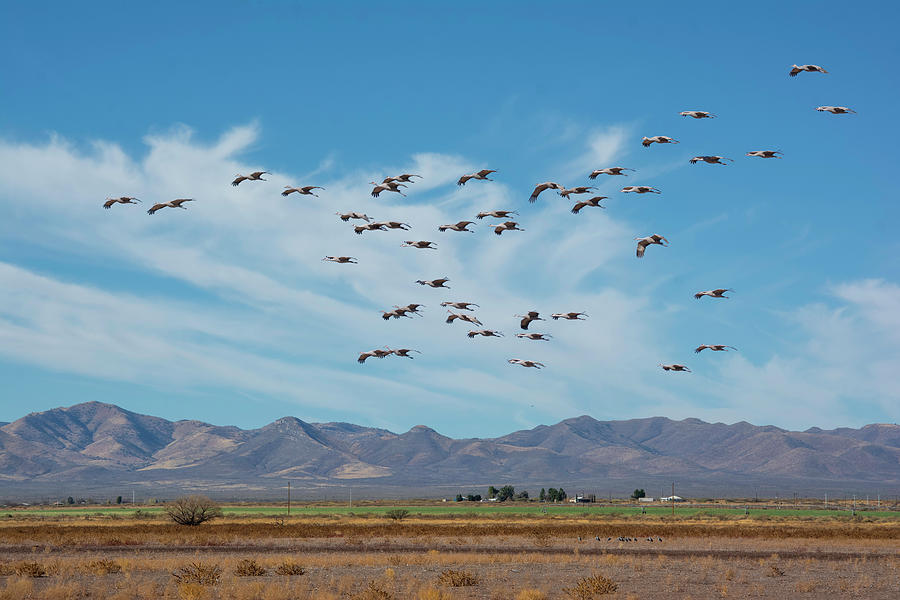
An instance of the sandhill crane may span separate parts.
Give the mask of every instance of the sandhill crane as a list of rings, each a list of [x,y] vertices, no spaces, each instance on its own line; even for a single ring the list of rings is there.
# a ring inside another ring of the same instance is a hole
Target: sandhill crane
[[[379,358],[383,358],[393,353],[389,350],[375,349],[370,351],[361,353],[358,359],[358,363],[363,364],[369,358],[374,357]]]
[[[704,162],[708,164],[720,164],[725,165],[726,163],[721,161],[729,161],[734,162],[733,159],[727,158],[720,156],[695,156],[688,161],[692,164],[695,164],[700,161]]]
[[[694,294],[694,299],[699,299],[704,296],[708,296],[712,298],[722,298],[727,299],[730,297],[724,296],[724,292],[733,292],[733,289],[719,288],[714,290],[701,291]]]
[[[457,319],[477,325],[482,325],[482,323],[473,315],[462,313],[454,313],[448,310],[449,315],[445,321],[447,324],[451,324]]]
[[[134,204],[142,202],[138,198],[132,197],[120,197],[118,198],[107,198],[105,203],[103,205],[103,209],[108,209],[114,204]]]
[[[550,337],[551,339],[553,335],[541,333],[519,333],[515,335],[517,338],[533,340],[534,341],[549,341]]]
[[[714,118],[717,116],[707,111],[700,111],[690,110],[681,112],[680,115],[684,117],[691,117],[697,119],[710,118]]]
[[[404,311],[419,315],[420,315],[419,308],[425,306],[420,304],[414,303],[410,303],[402,308]],[[400,308],[402,307],[394,307],[396,308]]]
[[[577,201],[571,210],[572,214],[578,214],[580,210],[588,206],[593,207],[598,207],[602,209],[606,208],[600,204],[600,201],[609,197],[603,196],[596,196],[586,200],[581,200]]]
[[[423,178],[421,175],[405,173],[397,176],[390,177],[386,177],[383,181],[383,183],[399,182],[408,183],[415,183],[410,179],[413,177]]]
[[[423,241],[404,241],[401,247],[411,247],[421,249],[437,249],[437,248],[434,242],[421,240]]]
[[[568,199],[570,194],[582,194],[587,193],[598,188],[590,186],[579,186],[571,188],[564,188],[559,189],[558,194],[564,198]]]
[[[569,312],[565,313],[555,313],[550,316],[554,320],[564,319],[565,320],[586,320],[580,317],[588,317],[587,313],[581,312]]]
[[[626,193],[630,193],[632,192],[640,194],[647,193],[654,193],[661,194],[661,191],[657,188],[650,186],[642,186],[626,186],[622,188],[621,192]]]
[[[514,230],[519,231],[526,231],[523,229],[518,227],[518,223],[513,221],[508,221],[495,227],[494,230],[495,234],[499,236],[505,231],[510,231]]]
[[[459,232],[467,232],[474,233],[474,231],[467,229],[468,225],[474,224],[474,222],[468,221],[460,221],[455,224],[448,224],[442,225],[438,227],[439,231],[444,232],[448,230]]]
[[[411,359],[415,358],[408,354],[411,352],[421,353],[420,351],[406,348],[396,349],[391,349],[386,346],[390,354],[397,356]]]
[[[441,302],[441,307],[451,307],[460,310],[474,310],[470,307],[480,307],[476,304],[471,302],[461,302],[457,301],[453,302],[447,301],[445,302]]]
[[[494,210],[492,211],[487,211],[479,212],[476,216],[477,219],[482,219],[486,217],[501,218],[510,218],[511,215],[518,215],[518,211],[500,210]]]
[[[594,170],[589,176],[590,179],[595,179],[602,174],[616,176],[628,176],[622,171],[636,171],[633,169],[621,167],[612,167],[610,168],[606,168]]]
[[[502,332],[491,330],[484,329],[482,330],[472,330],[467,332],[467,336],[472,339],[477,336],[488,337],[503,337]]]
[[[645,147],[649,147],[652,143],[665,144],[672,143],[676,144],[680,142],[670,137],[666,136],[659,135],[659,136],[646,137],[646,136],[642,138],[642,145]]]
[[[828,112],[832,114],[856,114],[856,111],[846,107],[836,106],[821,106],[816,108],[817,111],[824,112]]]
[[[342,264],[357,264],[357,259],[353,257],[345,256],[326,256],[321,260],[326,261],[334,262]]]
[[[664,237],[657,234],[651,234],[653,235],[641,238],[633,238],[638,241],[636,255],[639,258],[643,258],[645,250],[649,245],[656,244],[664,246],[668,246],[668,240]]]
[[[707,344],[704,344],[699,346],[695,349],[695,353],[699,353],[705,349],[709,349],[716,352],[723,351],[728,351],[731,349],[737,351],[737,348],[727,345],[723,345],[715,344],[711,345]]]
[[[186,210],[186,207],[182,206],[183,203],[193,201],[193,199],[188,198],[186,199],[176,199],[168,202],[162,203],[158,203],[152,206],[147,212],[151,215],[160,210],[164,208],[181,208]]]
[[[795,77],[801,72],[817,72],[825,74],[829,72],[821,67],[817,65],[799,65],[793,64],[788,76]]]
[[[408,187],[404,184],[393,181],[385,182],[380,184],[375,182],[369,182],[371,185],[375,186],[370,194],[374,197],[378,197],[380,193],[386,191],[399,193],[400,195],[405,196],[402,191],[400,191],[399,187]]]
[[[363,220],[367,222],[371,222],[371,217],[365,214],[356,212],[350,212],[346,213],[336,212],[335,214],[339,216],[342,221],[347,222],[351,219]]]
[[[405,308],[399,307],[394,307],[394,309],[390,311],[382,311],[382,318],[387,321],[393,318],[398,319],[402,317],[413,318],[406,314],[408,312]]]
[[[365,231],[376,231],[374,230],[387,231],[385,224],[376,222],[377,223],[368,223],[365,225],[359,225],[354,227],[355,234],[361,235]]]
[[[529,199],[529,203],[534,203],[542,192],[548,189],[559,189],[562,187],[558,183],[552,182],[544,182],[536,185]]]
[[[669,365],[662,364],[658,364],[662,369],[666,371],[687,372],[691,372],[691,370],[684,365],[678,364],[667,364]]]
[[[433,288],[437,288],[441,287],[449,289],[449,286],[443,285],[450,280],[446,277],[438,279],[432,280],[418,280],[415,282],[421,285],[426,285]]]
[[[236,178],[232,182],[232,186],[238,186],[241,182],[246,181],[268,181],[260,177],[264,174],[268,174],[270,172],[262,171],[252,172],[249,176],[245,176],[240,174],[236,175]]]
[[[546,320],[541,318],[538,311],[530,311],[524,315],[513,315],[518,318],[521,318],[520,325],[521,329],[527,330],[531,322],[538,320]]]
[[[464,184],[471,179],[493,181],[493,180],[488,178],[487,176],[492,173],[497,172],[496,170],[488,169],[483,169],[476,173],[463,175],[464,176],[460,177],[457,183],[460,186],[466,185]]]
[[[292,193],[297,193],[301,195],[311,195],[316,197],[320,197],[318,195],[312,192],[312,190],[317,189],[326,189],[320,186],[306,186],[298,188],[297,187],[285,186],[285,189],[281,193],[282,196],[288,196]]]
[[[546,366],[542,363],[530,360],[516,359],[509,359],[508,363],[525,367],[530,368],[535,368],[540,369]]]
[[[375,225],[380,225],[388,229],[394,229],[409,230],[411,229],[411,225],[402,222],[392,221],[385,221],[383,222],[372,223]]]
[[[765,158],[782,158],[782,156],[776,156],[779,154],[784,154],[780,151],[774,150],[761,150],[757,151],[751,151],[746,153],[746,156]]]

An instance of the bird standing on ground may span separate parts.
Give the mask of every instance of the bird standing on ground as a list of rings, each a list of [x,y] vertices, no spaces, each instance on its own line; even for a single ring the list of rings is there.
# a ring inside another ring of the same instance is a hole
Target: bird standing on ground
[[[714,298],[722,298],[727,299],[730,297],[724,296],[724,292],[734,292],[734,289],[719,288],[714,290],[701,291],[694,294],[694,299],[699,299],[704,296],[708,296]]]
[[[802,72],[817,72],[825,74],[829,72],[821,67],[817,65],[799,65],[793,64],[788,76],[795,77]]]
[[[544,182],[536,185],[529,199],[529,203],[534,203],[542,192],[548,189],[561,189],[561,187],[558,183],[552,182]]]
[[[668,240],[664,237],[657,234],[651,234],[653,235],[641,238],[633,238],[638,241],[636,255],[638,258],[642,258],[647,247],[650,245],[656,244],[664,246],[668,246]]]
[[[680,143],[680,142],[668,136],[659,135],[659,136],[646,137],[646,136],[642,138],[642,145],[645,147],[649,147],[652,143],[665,144],[671,143],[676,144]]]
[[[103,209],[108,209],[114,204],[134,204],[142,202],[138,198],[132,197],[120,197],[118,198],[107,198],[105,203],[103,205]]]
[[[505,231],[510,231],[514,230],[519,231],[524,231],[524,229],[518,227],[518,223],[513,221],[507,221],[495,227],[494,230],[495,234],[499,236]]]
[[[158,203],[152,206],[147,212],[151,215],[160,210],[164,208],[181,208],[186,210],[186,207],[182,206],[183,203],[193,201],[193,199],[188,198],[186,199],[176,199],[168,202],[162,203]]]
[[[260,177],[264,174],[268,174],[270,172],[262,171],[252,172],[249,176],[245,176],[240,174],[236,175],[236,178],[232,182],[232,186],[238,186],[241,182],[246,181],[268,181]]]
[[[691,117],[697,119],[710,118],[714,118],[717,116],[707,111],[696,111],[690,110],[688,111],[683,111],[679,114],[684,117]]]
[[[457,183],[458,186],[464,186],[466,182],[472,179],[480,180],[493,181],[493,180],[488,178],[487,176],[492,173],[497,172],[496,170],[488,169],[484,169],[476,173],[463,175],[464,176],[460,177]]]
[[[635,169],[620,167],[612,167],[610,168],[606,168],[594,170],[588,177],[591,179],[595,179],[602,174],[614,176],[628,176],[622,171],[635,171]]]
[[[581,200],[577,201],[571,210],[572,214],[578,214],[580,210],[588,206],[593,207],[597,207],[602,209],[606,208],[600,204],[600,201],[609,198],[605,196],[596,196],[586,200]]]
[[[301,195],[311,195],[316,197],[320,197],[318,195],[312,192],[312,190],[317,189],[326,189],[320,186],[309,186],[297,187],[285,186],[284,191],[281,192],[281,195],[286,197],[293,193],[297,193]]]
[[[460,221],[454,224],[450,224],[442,225],[438,227],[439,231],[444,232],[448,230],[459,232],[467,232],[474,233],[474,231],[467,229],[468,225],[474,224],[474,222],[468,221]]]
[[[699,353],[705,349],[709,349],[716,352],[724,351],[728,351],[730,349],[737,351],[737,348],[727,345],[723,345],[715,344],[711,345],[707,344],[704,344],[699,346],[695,349],[695,353]]]
[[[429,280],[418,280],[415,282],[421,285],[426,285],[430,287],[435,288],[441,287],[449,289],[449,287],[444,284],[450,280],[447,278],[439,278],[441,279]]]

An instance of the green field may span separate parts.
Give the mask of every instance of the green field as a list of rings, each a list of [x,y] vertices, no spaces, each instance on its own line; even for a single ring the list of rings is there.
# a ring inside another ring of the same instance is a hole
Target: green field
[[[411,515],[540,515],[544,513],[552,515],[587,516],[591,515],[622,516],[663,516],[672,514],[671,505],[633,506],[613,506],[517,504],[455,503],[424,505],[365,505],[352,507],[335,505],[294,505],[291,509],[291,515],[301,516],[320,515],[381,515],[395,509],[407,509]],[[111,507],[92,507],[52,508],[34,507],[0,510],[0,515],[26,516],[89,516],[94,515],[130,517],[134,515],[135,508]],[[830,510],[778,508],[755,508],[751,506],[749,512],[750,517],[819,517],[850,518],[850,509]],[[745,515],[745,507],[701,507],[676,505],[675,515],[683,517],[724,516],[735,518]],[[284,516],[287,510],[285,506],[231,506],[225,505],[222,512],[227,516]],[[857,514],[864,517],[893,519],[900,518],[900,511],[875,510],[857,510]],[[143,513],[160,514],[165,510],[162,506],[139,507]]]

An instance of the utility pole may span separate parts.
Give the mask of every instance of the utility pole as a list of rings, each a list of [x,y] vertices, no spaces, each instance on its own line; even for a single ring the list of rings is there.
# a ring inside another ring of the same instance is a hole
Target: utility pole
[[[291,502],[291,482],[292,481],[288,480],[288,485],[287,506],[287,514],[288,518],[290,516]]]
[[[132,506],[134,506],[135,502],[135,491],[133,488],[132,493]]]
[[[674,518],[675,512],[675,484],[673,481],[672,486],[672,515]]]

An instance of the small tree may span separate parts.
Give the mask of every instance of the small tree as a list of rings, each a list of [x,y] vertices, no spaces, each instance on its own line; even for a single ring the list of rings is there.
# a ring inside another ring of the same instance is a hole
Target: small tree
[[[557,502],[559,499],[559,491],[555,488],[549,488],[547,494],[547,500],[551,502]]]
[[[385,516],[395,521],[401,521],[410,515],[409,511],[405,509],[393,509],[386,512]]]
[[[561,503],[567,499],[567,495],[563,488],[559,488],[558,493],[558,499]]]
[[[497,491],[497,497],[498,501],[502,502],[513,498],[515,494],[515,490],[513,486],[505,485]]]
[[[544,502],[547,498],[546,492],[544,488],[541,488],[539,496],[539,500],[540,502]]]
[[[455,498],[456,503],[457,502],[460,502],[464,500],[464,497],[460,494],[458,493]]]
[[[497,496],[498,492],[497,488],[495,488],[492,484],[488,489],[488,498],[494,498]]]
[[[206,496],[196,495],[191,495],[178,498],[172,503],[166,507],[166,512],[171,519],[178,524],[182,525],[195,526],[223,515],[219,506]]]
[[[122,504],[123,498],[120,494],[116,499],[116,504]]]
[[[646,497],[646,493],[645,493],[644,489],[635,489],[631,496],[631,498],[636,500],[642,498]]]
[[[529,498],[529,494],[526,489],[521,492],[515,495],[515,499],[520,500],[528,500]]]
[[[75,499],[71,496],[70,495],[67,499],[67,504],[72,505],[76,504],[75,503]]]

